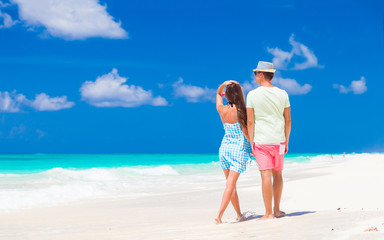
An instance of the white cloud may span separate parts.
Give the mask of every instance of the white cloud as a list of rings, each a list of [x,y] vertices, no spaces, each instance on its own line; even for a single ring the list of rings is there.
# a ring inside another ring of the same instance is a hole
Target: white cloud
[[[182,78],[178,78],[180,79],[172,85],[173,87],[173,92],[175,96],[175,97],[184,98],[189,102],[199,102],[210,101],[215,102],[216,96],[216,90],[205,87],[204,88],[196,86],[184,84]]]
[[[32,28],[41,26],[45,27],[47,33],[52,36],[70,40],[83,39],[94,37],[113,38],[117,39],[122,38],[127,38],[128,36],[127,32],[121,27],[121,22],[116,22],[112,16],[106,11],[106,5],[100,5],[98,0],[67,0],[63,1],[57,0],[12,0],[12,2],[18,4],[19,10],[19,16],[21,20],[25,21],[26,25],[32,27]]]
[[[295,95],[303,95],[308,93],[312,88],[312,86],[308,84],[301,85],[294,79],[278,77],[274,77],[272,81],[273,84],[280,88],[284,89],[288,94]]]
[[[2,18],[3,24],[0,24],[0,29],[3,28],[9,28],[16,24],[19,21],[15,20],[12,20],[11,16],[9,14],[5,13],[4,14],[1,10],[0,13],[0,23]],[[1,4],[0,6],[1,8]]]
[[[272,84],[275,86],[285,90],[288,94],[293,95],[303,95],[309,93],[312,88],[312,86],[308,84],[300,85],[295,79],[285,78],[281,77],[281,74],[277,73],[276,73],[272,80]],[[253,74],[252,76],[252,80],[253,79],[251,82],[247,81],[242,84],[243,89],[245,96],[250,91],[260,86],[260,85],[255,82],[255,78]]]
[[[333,88],[339,89],[339,92],[342,93],[347,93],[351,90],[350,89],[342,85],[337,84],[333,84]]]
[[[246,96],[248,92],[258,87],[255,82],[255,81],[250,82],[248,81],[244,82],[242,85],[241,83],[243,90],[243,91],[245,95]]]
[[[75,104],[72,102],[68,102],[66,96],[59,97],[55,97],[51,98],[47,94],[43,93],[36,95],[35,100],[29,100],[22,94],[16,94],[16,90],[10,93],[6,91],[4,92],[0,92],[0,112],[8,112],[12,113],[21,112],[23,107],[31,107],[39,111],[55,111],[60,110],[66,108],[71,108]]]
[[[41,93],[41,94],[36,95],[35,100],[29,102],[30,106],[39,111],[56,111],[73,107],[75,105],[74,102],[67,101],[67,97],[66,96],[56,97],[50,97],[46,94],[45,93]]]
[[[361,94],[367,91],[366,81],[364,77],[361,77],[361,79],[357,81],[352,81],[351,86],[350,86],[352,90],[354,93],[355,94]]]
[[[294,35],[292,34],[289,40],[290,44],[293,46],[292,53],[298,56],[301,56],[305,58],[305,62],[299,63],[295,63],[293,69],[300,70],[309,68],[314,67],[324,67],[319,65],[318,66],[318,62],[317,58],[311,50],[306,46],[305,45],[294,40]]]
[[[155,106],[164,106],[168,104],[165,98],[161,97],[153,97],[152,92],[144,90],[139,86],[123,84],[127,81],[127,78],[122,77],[118,75],[118,71],[114,68],[111,73],[106,74],[98,77],[95,81],[87,81],[83,83],[80,89],[82,99],[91,105],[98,107],[135,107],[147,104]]]
[[[12,4],[6,3],[2,3],[4,2],[0,1],[0,8],[7,7],[11,5]]]
[[[304,62],[299,63],[295,62],[293,67],[288,69],[295,70],[301,70],[314,67],[320,68],[324,67],[320,65],[319,66],[317,58],[312,50],[303,44],[294,40],[294,34],[292,34],[289,39],[289,43],[291,44],[292,48],[290,52],[286,52],[277,47],[273,48],[267,48],[267,51],[273,55],[272,63],[274,64],[276,68],[284,70],[288,68],[288,66],[296,56],[302,58],[304,58]]]
[[[16,112],[20,112],[21,110],[21,105],[25,103],[27,101],[24,95],[22,94],[16,94],[16,91],[14,91],[10,93],[6,91],[4,92],[0,92],[0,112],[12,112],[10,113]]]
[[[277,47],[273,48],[267,48],[267,51],[273,55],[274,57],[272,61],[272,64],[273,62],[275,68],[277,68],[281,70],[283,70],[287,69],[287,66],[290,62],[293,55],[293,53],[291,52],[286,52],[282,50]]]
[[[363,76],[359,79],[361,80],[352,81],[349,87],[346,87],[342,85],[337,84],[333,84],[333,87],[340,90],[338,91],[341,93],[347,93],[352,92],[355,94],[361,94],[365,93],[368,89],[366,85],[366,81],[364,76]]]

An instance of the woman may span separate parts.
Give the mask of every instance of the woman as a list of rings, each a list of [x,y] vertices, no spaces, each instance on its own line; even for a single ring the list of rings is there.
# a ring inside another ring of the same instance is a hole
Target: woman
[[[251,148],[248,136],[247,125],[247,117],[244,96],[241,86],[236,81],[226,81],[217,89],[216,104],[216,108],[219,113],[224,126],[225,134],[222,141],[219,152],[220,164],[224,172],[227,181],[218,215],[215,219],[217,224],[223,223],[221,219],[225,210],[229,203],[230,200],[236,212],[238,221],[244,220],[240,210],[239,201],[236,189],[236,183],[239,177],[240,173],[244,172],[250,162],[250,158]],[[225,85],[226,88],[224,96],[228,99],[228,105],[223,105],[222,94]]]

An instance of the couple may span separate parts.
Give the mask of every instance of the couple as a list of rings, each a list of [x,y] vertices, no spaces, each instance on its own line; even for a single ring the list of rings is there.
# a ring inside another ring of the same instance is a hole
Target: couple
[[[277,218],[285,216],[284,212],[280,211],[280,202],[283,186],[283,182],[282,175],[284,156],[288,151],[288,145],[291,128],[290,107],[288,95],[285,91],[273,86],[271,83],[275,70],[272,63],[264,62],[260,61],[256,69],[253,70],[259,87],[249,92],[247,96],[247,104],[245,105],[244,95],[241,86],[235,81],[226,81],[217,89],[216,103],[216,107],[224,126],[225,134],[223,138],[219,152],[220,164],[227,180],[218,215],[215,219],[216,223],[220,224],[224,212],[230,201],[235,209],[239,221],[245,220],[240,210],[239,200],[236,189],[236,183],[240,174],[244,172],[249,165],[251,151],[256,160],[261,174],[262,184],[262,192],[265,208],[265,215],[260,220]],[[224,106],[222,96],[228,100],[228,104]],[[272,211],[272,198],[274,201],[274,206]],[[222,92],[226,86],[225,93]]]

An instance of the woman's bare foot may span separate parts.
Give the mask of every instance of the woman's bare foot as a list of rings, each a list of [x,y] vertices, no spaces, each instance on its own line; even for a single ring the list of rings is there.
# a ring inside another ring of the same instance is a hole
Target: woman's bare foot
[[[216,218],[215,219],[216,224],[221,224],[222,223],[221,218],[218,217]]]
[[[262,217],[256,220],[265,220],[274,219],[274,215],[272,214],[268,214],[270,215],[265,215]]]
[[[275,212],[274,215],[277,219],[278,218],[285,217],[286,213],[282,211],[277,211],[279,212]]]
[[[239,216],[241,217],[237,217],[236,221],[237,219],[237,222],[241,222],[246,220],[246,216],[245,218],[244,215]]]

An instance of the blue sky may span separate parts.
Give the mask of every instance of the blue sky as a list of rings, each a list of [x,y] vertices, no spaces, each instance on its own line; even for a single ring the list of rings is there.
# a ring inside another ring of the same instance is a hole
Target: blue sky
[[[275,1],[271,2],[263,1],[108,1],[1,0],[0,8],[0,153],[217,153],[224,132],[213,101],[216,89],[223,81],[232,79],[241,83],[246,92],[258,86],[253,82],[252,70],[260,60],[274,62],[277,69],[274,84],[286,90],[290,95],[292,119],[291,153],[352,152],[384,151],[384,112],[382,107],[384,83],[384,39],[383,26],[384,4],[377,1]]]

